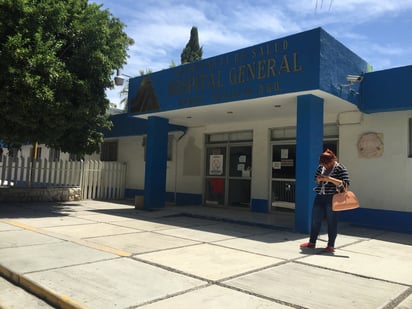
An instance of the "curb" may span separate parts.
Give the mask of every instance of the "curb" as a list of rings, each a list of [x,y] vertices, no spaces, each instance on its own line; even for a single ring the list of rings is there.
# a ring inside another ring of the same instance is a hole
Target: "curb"
[[[51,290],[44,287],[22,275],[14,272],[4,266],[0,263],[0,276],[1,276],[18,286],[28,291],[34,295],[40,298],[56,308],[67,309],[84,309],[88,306],[83,305],[67,296],[61,295]]]
[[[184,211],[172,216],[184,216],[194,218],[205,219],[227,223],[232,223],[242,225],[251,226],[270,229],[272,230],[283,231],[290,231],[295,232],[294,228],[290,227],[274,225],[267,223],[260,223],[250,222],[246,220],[238,219],[234,219],[216,216],[211,215],[197,214],[189,213]]]

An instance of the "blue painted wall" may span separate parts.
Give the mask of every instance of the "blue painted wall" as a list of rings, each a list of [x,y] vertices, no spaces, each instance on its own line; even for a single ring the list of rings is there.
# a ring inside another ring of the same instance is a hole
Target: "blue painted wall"
[[[359,104],[359,95],[355,94],[359,91],[359,83],[355,83],[351,87],[347,86],[341,86],[349,84],[346,78],[349,75],[362,75],[368,71],[368,63],[362,59],[333,37],[323,30],[320,30],[320,71],[319,78],[320,80],[319,89],[342,98],[355,104]]]
[[[269,201],[266,199],[251,199],[251,211],[254,212],[268,213],[269,211],[268,207]]]
[[[374,72],[365,74],[364,79],[361,84],[361,100],[359,107],[363,113],[367,113],[397,111],[412,109],[412,93],[411,89],[412,81],[412,65],[408,66]]]
[[[391,211],[387,210],[382,210],[366,208],[358,208],[358,209],[347,211],[341,212],[339,215],[340,221],[344,221],[349,222],[352,224],[370,228],[380,229],[398,232],[407,233],[412,233],[412,212]]]

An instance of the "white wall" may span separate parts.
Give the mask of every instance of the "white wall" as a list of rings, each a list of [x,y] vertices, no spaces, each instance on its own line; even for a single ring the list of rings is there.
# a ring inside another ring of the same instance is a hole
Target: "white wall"
[[[124,162],[127,164],[126,175],[126,188],[133,189],[144,189],[144,176],[145,172],[144,153],[144,148],[142,144],[143,140],[143,136],[133,136],[129,137],[118,138],[118,162]]]
[[[339,123],[339,160],[348,168],[351,179],[351,189],[359,196],[361,207],[412,212],[412,158],[408,158],[408,148],[409,132],[408,122],[412,115],[412,111],[406,112],[392,112],[373,114],[365,114],[354,112],[340,115],[338,119]],[[282,119],[282,120],[245,122],[226,124],[189,129],[184,135],[180,132],[174,132],[172,160],[167,162],[167,191],[199,194],[203,194],[204,179],[205,143],[204,139],[206,134],[222,132],[232,132],[244,130],[252,130],[254,134],[252,177],[252,198],[269,199],[270,169],[270,129],[275,127],[296,126],[295,119]],[[144,189],[144,149],[141,135],[119,139],[119,161],[128,162],[126,188]],[[372,132],[383,134],[384,150],[382,157],[368,159],[359,157],[357,145],[359,139],[363,134]]]
[[[177,170],[176,182],[174,182],[176,185],[176,192],[199,194],[203,192],[204,176],[204,143],[205,145],[204,136],[204,128],[191,128],[182,137],[182,133],[177,134],[175,139],[176,153],[176,160],[174,160],[174,168],[170,170],[174,172]],[[173,173],[173,176],[168,177],[168,179],[176,175]],[[176,140],[181,137],[179,141]]]
[[[203,174],[203,161],[204,143],[202,130],[197,129],[193,129],[188,131],[185,135],[181,132],[176,132],[172,134],[172,153],[171,160],[167,161],[166,187],[166,191],[171,192],[175,192],[194,193],[198,194],[202,192]],[[127,162],[126,187],[130,189],[144,189],[145,168],[144,153],[143,136],[132,136],[118,139],[119,143],[118,161]]]
[[[351,123],[350,119],[345,119],[340,123],[339,160],[348,168],[351,178],[351,188],[357,195],[361,203],[361,207],[377,209],[382,209],[412,212],[412,158],[408,158],[408,142],[409,138],[408,125],[409,120],[412,116],[412,111],[405,111],[403,112],[391,112],[372,114],[360,114],[358,123]],[[361,158],[358,153],[357,144],[360,137],[364,134],[371,132],[383,134],[384,151],[382,156],[377,158]]]
[[[269,188],[270,184],[269,177],[271,177],[271,160],[270,135],[270,131],[266,126],[258,125],[254,127],[253,136],[252,169],[252,181],[251,196],[256,199],[268,199],[269,195]]]

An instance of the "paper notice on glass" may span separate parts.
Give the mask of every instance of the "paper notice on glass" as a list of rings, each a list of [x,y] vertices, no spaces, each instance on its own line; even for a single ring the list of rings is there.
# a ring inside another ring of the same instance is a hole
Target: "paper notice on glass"
[[[283,159],[287,159],[288,157],[288,149],[281,149],[281,158]]]
[[[246,155],[240,155],[239,158],[239,163],[246,163]]]
[[[286,159],[281,161],[281,166],[284,167],[293,167],[294,165],[294,160],[292,159]]]
[[[237,171],[243,171],[244,170],[244,166],[246,165],[242,164],[238,164],[237,167]]]
[[[277,161],[273,162],[272,163],[272,169],[278,170],[281,169],[281,162]]]
[[[210,162],[209,171],[209,175],[222,175],[223,173],[223,155],[210,155]]]
[[[250,169],[246,169],[248,170],[243,170],[242,173],[242,177],[250,177],[251,171]]]

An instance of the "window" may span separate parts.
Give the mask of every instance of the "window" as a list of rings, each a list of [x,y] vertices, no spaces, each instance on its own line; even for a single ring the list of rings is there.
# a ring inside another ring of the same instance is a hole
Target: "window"
[[[281,128],[275,128],[271,130],[271,140],[273,141],[286,140],[292,140],[296,139],[296,127],[283,127]],[[339,134],[339,129],[337,125],[335,124],[325,124],[323,128],[323,132],[324,138],[338,138]]]
[[[275,140],[279,141],[280,140],[292,140],[296,139],[296,127],[284,127],[280,128],[275,128],[271,130],[271,140]]]
[[[106,141],[102,143],[101,149],[100,160],[103,161],[117,161],[118,143],[118,141]]]
[[[253,131],[239,131],[241,132],[220,133],[216,133],[207,135],[206,138],[206,143],[211,144],[216,143],[237,142],[249,142],[253,140]]]
[[[49,161],[59,161],[60,159],[60,150],[51,148],[49,152]]]

